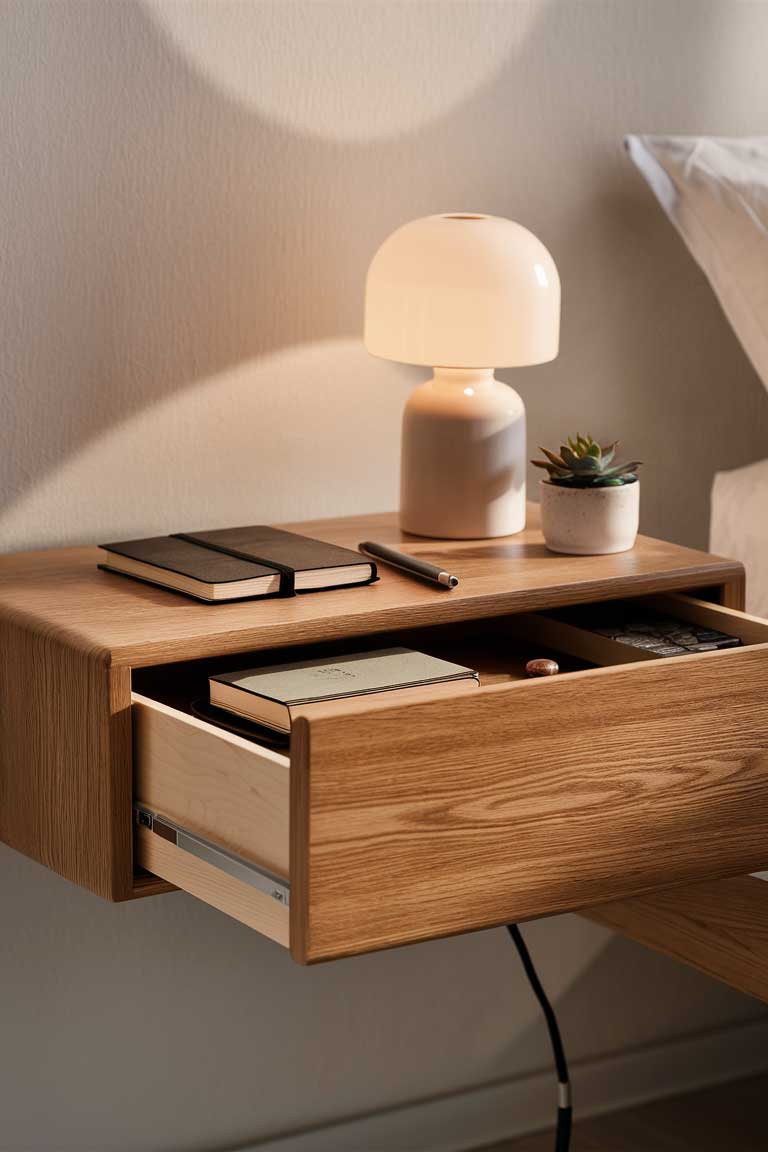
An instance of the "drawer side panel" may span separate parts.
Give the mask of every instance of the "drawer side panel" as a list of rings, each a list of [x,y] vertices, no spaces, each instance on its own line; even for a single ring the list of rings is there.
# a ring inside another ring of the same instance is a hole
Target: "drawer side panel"
[[[134,742],[134,801],[283,878],[289,875],[289,758],[233,735],[147,697],[134,693],[132,699]]]
[[[138,828],[136,836],[136,854],[138,862],[150,871],[164,877],[185,891],[231,916],[283,946],[288,948],[289,936],[289,910],[261,892],[214,867],[146,829]]]

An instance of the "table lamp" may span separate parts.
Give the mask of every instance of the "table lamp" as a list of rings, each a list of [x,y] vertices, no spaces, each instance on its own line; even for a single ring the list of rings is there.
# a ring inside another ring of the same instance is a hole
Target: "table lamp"
[[[473,213],[451,213],[416,219],[393,232],[374,255],[366,280],[365,345],[374,356],[433,368],[434,376],[413,391],[403,412],[400,521],[403,531],[425,536],[462,539],[496,537],[521,531],[525,524],[525,481],[527,460],[524,404],[517,392],[494,377],[494,368],[537,364],[553,360],[558,353],[560,288],[556,265],[544,245],[527,229],[505,218]]]

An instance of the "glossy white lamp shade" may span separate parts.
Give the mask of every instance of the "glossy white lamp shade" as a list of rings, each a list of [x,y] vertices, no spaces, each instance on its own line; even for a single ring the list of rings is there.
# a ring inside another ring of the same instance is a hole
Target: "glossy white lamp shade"
[[[560,285],[556,266],[545,246],[528,230],[510,220],[474,213],[449,213],[412,221],[390,235],[375,254],[366,279],[365,342],[369,352],[382,358],[435,367],[434,377],[413,392],[404,412],[401,469],[401,527],[417,535],[454,538],[477,538],[510,534],[524,528],[526,453],[524,405],[515,391],[493,377],[495,367],[529,365],[554,360],[559,348]]]

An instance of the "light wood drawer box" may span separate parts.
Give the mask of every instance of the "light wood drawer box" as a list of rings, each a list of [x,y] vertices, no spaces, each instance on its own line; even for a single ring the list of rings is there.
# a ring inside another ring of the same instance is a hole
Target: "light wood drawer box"
[[[489,653],[487,687],[453,698],[402,704],[355,702],[345,711],[298,722],[289,756],[262,748],[136,690],[133,699],[135,804],[160,818],[160,831],[137,827],[137,857],[142,866],[290,947],[297,961],[310,962],[595,905],[661,887],[755,870],[768,862],[768,622],[689,597],[659,597],[652,602],[683,617],[740,636],[744,647],[689,656],[618,663],[539,680],[512,679],[499,672],[495,652],[513,650],[519,633],[596,662],[628,659],[633,653],[596,651],[593,636],[573,634],[535,616],[511,616],[465,629],[432,633],[457,660]]]

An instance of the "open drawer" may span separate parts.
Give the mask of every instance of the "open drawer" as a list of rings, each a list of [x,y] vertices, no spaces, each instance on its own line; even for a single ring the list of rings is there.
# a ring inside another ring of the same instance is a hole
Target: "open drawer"
[[[768,622],[688,597],[672,595],[650,598],[654,607],[739,637],[744,646],[722,651],[595,666],[610,658],[591,644],[580,654],[577,639],[546,623],[546,646],[565,651],[561,676],[524,680],[524,662],[540,651],[530,646],[531,617],[512,616],[463,628],[434,629],[434,651],[477,666],[484,686],[473,693],[400,703],[360,700],[296,723],[289,756],[234,736],[173,706],[148,681],[137,680],[133,706],[135,802],[145,826],[137,827],[138,863],[289,947],[297,961],[311,962],[598,904],[661,887],[746,872],[768,865]],[[405,632],[397,642],[417,644]]]

